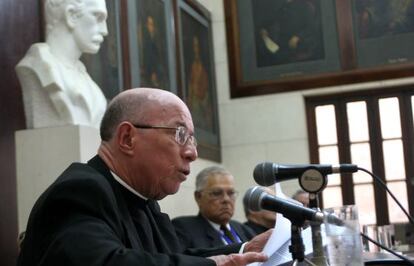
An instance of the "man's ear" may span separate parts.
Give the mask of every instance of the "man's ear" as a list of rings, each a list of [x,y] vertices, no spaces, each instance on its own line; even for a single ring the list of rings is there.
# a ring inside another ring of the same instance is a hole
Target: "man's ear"
[[[202,196],[200,191],[195,191],[194,193],[194,197],[197,203],[200,201]]]
[[[117,143],[120,150],[125,153],[128,154],[132,155],[134,151],[135,141],[137,140],[136,135],[134,131],[134,127],[131,125],[127,123],[122,123],[118,126],[117,131]]]
[[[70,4],[66,6],[65,13],[65,18],[67,26],[71,29],[73,29],[76,24],[77,20],[79,16],[79,14],[76,9],[74,5]]]

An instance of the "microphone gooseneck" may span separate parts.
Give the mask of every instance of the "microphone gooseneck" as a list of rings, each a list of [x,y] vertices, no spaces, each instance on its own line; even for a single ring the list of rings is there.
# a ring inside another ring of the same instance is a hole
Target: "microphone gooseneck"
[[[269,186],[274,184],[274,183],[287,180],[300,178],[302,174],[306,171],[310,169],[314,169],[318,171],[323,175],[326,175],[334,173],[352,173],[358,171],[358,166],[353,164],[341,164],[337,165],[321,164],[289,164],[285,165],[277,164],[270,162],[264,162],[257,165],[252,173],[257,184],[264,186]]]

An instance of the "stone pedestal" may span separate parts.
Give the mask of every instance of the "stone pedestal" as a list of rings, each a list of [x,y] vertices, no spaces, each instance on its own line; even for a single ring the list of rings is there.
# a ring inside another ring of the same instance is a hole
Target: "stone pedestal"
[[[43,191],[73,162],[85,162],[96,154],[100,141],[99,131],[95,128],[85,126],[69,125],[70,126],[51,127],[17,131],[15,135],[16,139],[16,164],[17,186],[18,220],[20,232],[25,230],[28,218],[31,210],[35,202]]]

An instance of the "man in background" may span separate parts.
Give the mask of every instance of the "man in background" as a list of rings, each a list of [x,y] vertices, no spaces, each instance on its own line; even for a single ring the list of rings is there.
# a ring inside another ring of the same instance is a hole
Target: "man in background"
[[[303,206],[308,207],[309,207],[309,193],[306,192],[300,189],[299,189],[292,195],[292,199],[293,199],[303,204]]]
[[[195,199],[199,208],[199,214],[196,216],[184,216],[173,219],[173,223],[179,236],[185,248],[201,248],[214,247],[244,242],[252,238],[255,234],[248,228],[242,224],[231,219],[234,214],[235,201],[237,194],[234,183],[234,178],[229,171],[221,167],[213,166],[204,169],[196,176],[196,190],[194,194]]]

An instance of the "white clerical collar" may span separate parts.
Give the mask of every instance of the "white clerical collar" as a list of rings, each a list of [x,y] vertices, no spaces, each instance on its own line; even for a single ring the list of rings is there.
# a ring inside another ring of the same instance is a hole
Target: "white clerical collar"
[[[111,170],[111,173],[116,181],[122,185],[124,187],[137,196],[145,200],[147,200],[149,199],[145,197],[135,190],[130,186],[123,180],[113,172]]]

